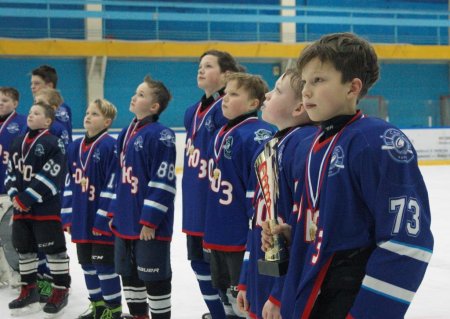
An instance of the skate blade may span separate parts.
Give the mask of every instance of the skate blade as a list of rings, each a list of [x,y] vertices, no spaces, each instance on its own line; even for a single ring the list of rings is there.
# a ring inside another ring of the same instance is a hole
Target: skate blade
[[[10,313],[12,317],[17,317],[24,316],[36,313],[40,311],[42,309],[38,302],[31,304],[23,308],[17,309],[10,309]]]
[[[57,318],[61,317],[64,313],[65,309],[61,309],[59,312],[55,313],[48,313],[44,312],[44,317],[42,318],[48,319],[53,318]]]

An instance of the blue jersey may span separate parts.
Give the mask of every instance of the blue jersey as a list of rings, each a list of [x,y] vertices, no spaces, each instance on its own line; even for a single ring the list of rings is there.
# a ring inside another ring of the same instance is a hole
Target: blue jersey
[[[10,147],[11,143],[16,137],[20,135],[24,135],[27,129],[27,116],[21,115],[14,111],[8,117],[4,122],[0,124],[0,194],[6,194],[4,183],[6,176],[7,163],[8,163],[10,155]]]
[[[241,277],[239,289],[246,290],[246,296],[250,306],[250,318],[262,318],[262,310],[265,303],[268,300],[276,281],[281,281],[277,287],[277,291],[271,299],[275,304],[279,304],[277,296],[281,291],[284,277],[276,278],[260,275],[258,272],[257,259],[264,259],[264,253],[261,249],[261,223],[266,220],[266,208],[262,193],[259,184],[256,184],[253,192],[249,190],[250,193],[254,195],[253,202],[253,216],[246,249],[246,255],[241,273]],[[277,151],[278,173],[279,197],[277,203],[276,209],[280,223],[287,221],[292,212],[295,208],[294,197],[295,191],[303,177],[305,160],[305,156],[299,159],[296,155],[299,148],[310,150],[309,149],[310,138],[318,128],[311,126],[295,127],[282,132],[280,136],[276,135],[279,139],[276,147]],[[255,169],[252,173],[252,179],[256,180]],[[258,151],[254,158],[253,163],[260,153]]]
[[[208,170],[208,179],[210,183],[210,188],[207,194],[204,241],[204,248],[230,252],[245,251],[250,215],[249,213],[250,201],[246,195],[251,174],[253,170],[252,159],[259,146],[272,136],[273,128],[266,123],[261,121],[255,116],[250,116],[231,127],[225,125],[216,133],[209,151]]]
[[[51,127],[51,133],[63,139],[66,145],[67,145],[72,142],[72,115],[71,108],[64,102],[57,108],[55,115],[56,119],[55,117],[56,122],[62,125],[62,128],[54,127],[55,132],[53,132]],[[57,132],[60,132],[58,131],[64,132],[64,136],[60,136]]]
[[[376,247],[368,259],[364,279],[347,318],[403,318],[408,307],[424,276],[433,249],[433,239],[430,229],[430,211],[427,191],[417,163],[417,155],[410,141],[399,129],[379,119],[363,117],[359,112],[338,133],[322,141],[321,132],[315,137],[308,155],[299,213],[292,245],[290,263],[283,292],[281,308],[283,318],[308,318],[319,294],[322,283],[336,254],[341,251],[371,247]]]
[[[183,199],[183,217],[182,230],[187,234],[195,236],[203,236],[204,232],[204,226],[206,202],[206,194],[209,188],[209,181],[207,175],[207,152],[214,134],[218,129],[228,122],[223,116],[221,107],[222,103],[222,98],[220,97],[202,111],[200,102],[193,105],[186,110],[184,120],[186,131],[186,142],[184,156],[184,162],[182,183]]]
[[[50,128],[50,133],[61,139],[64,143],[66,147],[67,149],[67,147],[72,140],[71,134],[68,130],[66,126],[59,121],[55,120],[52,124]]]
[[[143,225],[156,229],[154,237],[158,240],[170,241],[173,233],[174,205],[174,200],[176,192],[176,180],[175,165],[176,153],[174,132],[156,121],[140,125],[139,121],[134,120],[129,127],[123,130],[120,134],[117,141],[117,151],[119,158],[119,166],[116,174],[115,189],[107,189],[106,193],[113,194],[113,198],[108,213],[113,219],[113,233],[119,237],[126,239],[138,239]],[[100,229],[102,224],[94,225]]]
[[[64,228],[71,227],[72,242],[81,243],[114,244],[114,237],[109,233],[103,233],[102,236],[94,236],[92,232],[94,228],[97,210],[108,206],[109,201],[109,197],[100,195],[102,190],[106,188],[112,177],[111,176],[117,166],[117,162],[115,156],[116,140],[105,132],[90,144],[86,145],[85,138],[78,139],[69,145],[68,150],[68,172],[63,199],[62,220]],[[108,223],[105,218],[98,217],[99,219],[98,223]],[[105,224],[101,229],[105,229],[109,225]]]

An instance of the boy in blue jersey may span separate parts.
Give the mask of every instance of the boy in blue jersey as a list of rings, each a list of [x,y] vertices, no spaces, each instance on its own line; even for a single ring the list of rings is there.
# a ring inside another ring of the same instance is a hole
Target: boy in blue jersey
[[[229,53],[216,50],[208,50],[200,58],[197,76],[198,87],[203,90],[204,94],[200,100],[186,110],[184,120],[186,131],[186,141],[182,182],[183,202],[183,220],[182,229],[187,237],[187,244],[188,258],[191,262],[191,266],[197,278],[201,292],[210,313],[203,315],[203,319],[213,318],[218,319],[225,319],[225,311],[232,312],[231,308],[226,306],[225,310],[221,300],[220,292],[212,287],[209,260],[209,250],[204,250],[202,246],[206,203],[206,194],[209,188],[209,181],[207,177],[207,152],[212,138],[217,129],[223,126],[228,121],[223,116],[221,108],[226,74],[239,71],[239,67],[236,61]]]
[[[246,192],[252,170],[252,159],[257,149],[264,141],[272,136],[272,127],[258,119],[257,113],[264,100],[264,96],[267,91],[267,84],[258,76],[242,73],[233,73],[228,76],[222,105],[223,115],[229,120],[215,135],[208,153],[208,173],[207,177],[210,183],[210,188],[207,194],[206,203],[205,229],[203,243],[204,247],[211,250],[211,272],[213,286],[222,291],[227,292],[227,296],[237,316],[242,316],[236,306],[237,289],[247,238],[249,219],[248,211],[250,206],[246,197]]]
[[[48,65],[42,65],[31,71],[31,81],[30,85],[33,96],[35,96],[40,90],[44,88],[48,88],[57,89],[58,76],[55,68]],[[68,133],[68,143],[72,142],[72,117],[71,108],[63,101],[58,107],[56,111],[56,121],[60,123],[65,129]]]
[[[40,310],[38,289],[36,285],[38,260],[37,253],[42,252],[47,258],[50,272],[53,277],[53,290],[43,309],[48,317],[59,315],[67,304],[70,284],[69,267],[69,258],[66,251],[66,244],[61,222],[61,197],[60,193],[66,173],[66,158],[64,145],[61,140],[49,133],[49,128],[55,117],[54,109],[49,105],[41,103],[35,103],[31,108],[26,121],[29,129],[25,135],[17,137],[11,145],[7,176],[5,184],[8,194],[12,200],[14,209],[12,229],[12,239],[14,247],[19,254],[19,269],[21,277],[21,292],[19,297],[8,304],[13,316]]]
[[[121,314],[121,287],[119,275],[115,273],[114,264],[114,238],[110,232],[104,233],[94,228],[97,210],[101,209],[105,214],[111,197],[101,193],[111,179],[111,174],[117,166],[115,154],[116,148],[116,139],[110,136],[107,131],[115,117],[117,112],[115,106],[105,99],[96,99],[88,106],[84,120],[86,135],[70,144],[68,148],[68,172],[64,194],[62,213],[63,226],[72,238],[72,242],[76,243],[78,260],[82,267],[91,303],[88,311],[77,318],[83,319],[120,318]],[[100,221],[106,223],[105,218]]]
[[[117,142],[118,169],[115,174],[116,180],[107,184],[107,191],[113,198],[107,215],[112,217],[111,230],[100,220],[108,217],[99,209],[95,227],[98,232],[108,233],[112,231],[116,235],[115,248],[115,260],[116,272],[121,275],[125,297],[132,317],[142,319],[148,318],[149,306],[152,319],[166,319],[171,317],[171,281],[172,275],[170,259],[170,244],[173,232],[174,204],[176,188],[175,161],[176,157],[175,138],[174,132],[157,121],[159,116],[166,108],[171,97],[169,92],[162,82],[154,80],[147,76],[137,88],[130,104],[130,110],[136,116],[129,126],[120,133]]]
[[[6,176],[7,165],[10,154],[9,152],[11,143],[16,137],[25,133],[27,129],[26,120],[26,116],[18,114],[16,110],[19,103],[19,93],[15,88],[9,87],[0,87],[0,221],[8,209],[12,204],[6,192],[4,184]],[[0,287],[7,285],[15,286],[18,285],[17,279],[18,273],[11,268],[5,257],[3,247],[0,247]],[[2,234],[2,236],[8,236],[8,234]]]
[[[356,109],[358,102],[378,78],[379,70],[376,53],[369,43],[351,33],[338,33],[324,36],[309,46],[301,53],[297,65],[302,74],[303,90],[303,102],[311,119],[320,123],[321,128],[315,137],[308,155],[299,217],[292,237],[289,226],[279,226],[276,232],[281,231],[292,240],[290,262],[282,296],[281,313],[284,318],[403,318],[423,278],[432,254],[433,238],[430,229],[430,211],[427,191],[417,163],[417,155],[411,143],[401,130],[380,119],[366,117]],[[263,235],[263,247],[270,246],[270,232],[265,224]]]
[[[300,78],[298,73],[293,69],[288,69],[278,80],[273,90],[266,94],[266,99],[262,108],[262,119],[278,128],[278,132],[274,136],[277,141],[275,146],[278,165],[278,187],[279,195],[275,207],[280,223],[285,222],[289,219],[294,208],[294,193],[303,176],[298,170],[305,164],[305,157],[297,158],[296,154],[299,148],[308,149],[311,138],[316,130],[315,126],[310,125],[311,122],[302,104]],[[279,318],[279,294],[280,287],[275,288],[275,283],[279,280],[278,286],[282,286],[284,278],[276,278],[259,274],[257,263],[258,259],[264,259],[264,254],[261,250],[261,223],[267,219],[267,211],[260,186],[256,181],[256,173],[254,169],[252,173],[253,187],[247,192],[253,194],[253,216],[246,249],[247,253],[244,259],[244,265],[241,272],[241,278],[239,286],[238,305],[241,311],[247,313],[250,318]],[[253,163],[264,148],[263,145],[254,156]]]

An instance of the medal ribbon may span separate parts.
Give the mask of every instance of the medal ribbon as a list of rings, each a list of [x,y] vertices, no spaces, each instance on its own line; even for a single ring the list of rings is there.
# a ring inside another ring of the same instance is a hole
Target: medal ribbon
[[[91,155],[95,147],[102,138],[106,135],[107,135],[107,132],[105,132],[97,138],[91,145],[85,161],[83,163],[83,157],[82,159],[83,151],[83,147],[85,139],[85,137],[83,137],[79,147],[79,152],[80,164],[82,169],[83,175],[84,176],[88,165],[90,160]]]
[[[120,155],[120,164],[122,168],[125,162],[125,155],[128,144],[133,134],[137,128],[139,123],[139,121],[136,121],[135,123],[135,119],[133,119],[127,130],[122,146],[122,149]]]
[[[23,162],[25,162],[27,157],[28,157],[29,153],[36,142],[40,137],[49,131],[48,129],[45,129],[35,137],[35,138],[29,147],[26,152],[25,151],[26,142],[27,138],[28,140],[29,132],[27,132],[22,143],[21,148],[22,153],[21,155]],[[25,156],[23,155],[26,153]]]
[[[13,118],[14,116],[15,118],[16,113],[14,110],[6,119],[3,123],[0,129],[0,134],[1,134],[3,130],[9,123]]]
[[[199,115],[201,108],[201,101],[199,104],[196,110],[193,121],[192,128],[191,138],[192,140],[192,144],[193,146],[193,142],[197,133],[203,125],[205,120],[206,119],[208,114],[214,107],[218,102],[222,100],[222,97],[220,97],[215,101],[214,101],[207,111],[203,116],[202,120],[201,121],[198,125],[198,127],[197,128],[197,123]]]

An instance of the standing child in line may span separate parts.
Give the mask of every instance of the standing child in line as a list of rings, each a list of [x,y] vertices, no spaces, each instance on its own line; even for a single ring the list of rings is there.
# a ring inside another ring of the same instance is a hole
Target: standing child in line
[[[54,108],[56,113],[60,105],[64,103],[64,101],[59,91],[55,89],[51,88],[43,88],[34,94],[34,102],[43,102],[44,104],[48,104]],[[67,148],[71,139],[71,134],[68,130],[67,126],[59,121],[54,121],[50,128],[50,133],[62,139]]]
[[[302,104],[300,77],[294,69],[288,69],[277,81],[273,90],[267,93],[262,109],[262,120],[276,126],[279,131],[273,136],[278,140],[276,146],[276,153],[278,165],[278,185],[279,195],[275,209],[281,222],[287,221],[292,213],[294,205],[294,194],[298,184],[303,180],[303,174],[298,172],[298,167],[304,166],[305,158],[296,158],[296,153],[299,148],[309,149],[309,142],[316,129],[311,123]],[[279,318],[279,302],[276,294],[270,295],[277,281],[283,281],[283,277],[277,278],[258,274],[257,259],[264,259],[264,254],[261,250],[261,223],[267,219],[267,212],[260,186],[257,182],[256,187],[248,190],[255,194],[253,206],[254,211],[246,249],[248,253],[244,262],[239,287],[238,304],[241,312],[246,312],[252,318],[266,318],[270,312],[269,318]],[[263,145],[253,158],[253,163],[264,148]],[[256,179],[256,174],[254,169],[252,178]]]
[[[0,221],[8,209],[12,204],[8,195],[7,195],[4,183],[6,176],[7,164],[9,160],[11,143],[16,137],[25,133],[27,129],[26,120],[26,116],[18,114],[16,110],[19,103],[19,93],[15,88],[9,87],[0,87]],[[0,247],[0,287],[7,285],[14,286],[18,285],[18,273],[11,268],[5,257],[3,247]]]
[[[80,319],[121,318],[121,287],[119,275],[115,273],[114,264],[114,237],[111,232],[104,233],[94,228],[97,210],[102,208],[102,212],[106,213],[111,197],[101,193],[111,179],[111,174],[117,166],[115,154],[116,148],[116,140],[108,134],[107,130],[111,125],[117,113],[115,106],[105,99],[97,99],[89,104],[84,120],[84,127],[86,131],[86,136],[71,143],[68,148],[68,174],[64,194],[62,214],[64,228],[71,234],[72,242],[76,243],[78,260],[83,270],[91,304],[87,312],[79,316]],[[106,224],[105,219],[100,220]]]
[[[209,260],[209,250],[204,250],[202,246],[204,231],[204,226],[206,202],[206,194],[209,188],[209,181],[207,175],[207,152],[214,133],[228,121],[223,115],[221,107],[224,91],[226,74],[239,71],[239,67],[236,61],[229,53],[216,50],[205,51],[200,58],[197,76],[197,86],[205,92],[201,99],[185,111],[184,123],[186,130],[186,141],[184,157],[184,164],[182,182],[183,204],[183,220],[182,229],[187,237],[187,244],[188,258],[191,262],[191,266],[197,278],[202,295],[210,313],[204,314],[202,318],[225,319],[224,307],[220,298],[226,297],[216,289],[212,287]],[[227,306],[227,312],[232,314],[232,309]]]
[[[22,286],[20,296],[8,304],[13,315],[20,315],[27,312],[40,311],[39,296],[36,284],[37,276],[37,252],[43,252],[46,256],[51,274],[53,277],[53,290],[43,310],[49,316],[61,313],[62,309],[67,305],[70,284],[69,269],[69,258],[66,252],[66,244],[61,222],[61,197],[60,192],[63,185],[66,172],[66,160],[64,144],[61,140],[49,133],[49,128],[55,117],[55,112],[51,106],[41,103],[36,103],[31,107],[27,120],[29,130],[26,134],[15,139],[11,146],[7,177],[5,183],[8,194],[12,200],[14,208],[12,238],[14,246],[19,255],[19,266]]]
[[[422,280],[432,254],[433,238],[430,229],[430,211],[427,190],[418,166],[416,153],[410,141],[400,129],[380,119],[366,117],[356,109],[358,102],[379,77],[379,70],[376,53],[368,42],[351,33],[338,33],[324,36],[310,45],[301,53],[297,65],[302,74],[303,88],[303,102],[311,119],[320,123],[320,129],[315,137],[307,158],[307,163],[299,217],[293,238],[289,234],[291,229],[285,225],[279,225],[275,232],[282,231],[288,238],[292,238],[290,263],[282,297],[281,312],[283,318],[403,318]],[[262,243],[267,249],[270,239],[270,232],[265,224]]]
[[[270,126],[258,119],[257,113],[264,100],[264,96],[267,91],[267,84],[258,76],[242,73],[234,73],[227,76],[227,81],[222,106],[223,114],[229,121],[215,135],[209,150],[208,171],[208,178],[210,182],[210,188],[207,194],[206,203],[205,230],[203,246],[211,251],[211,271],[213,286],[222,291],[227,291],[228,298],[237,316],[242,316],[236,306],[237,288],[246,244],[249,225],[248,207],[246,193],[252,170],[252,159],[258,147],[271,137],[273,132]]]
[[[174,204],[176,189],[176,178],[175,165],[176,153],[174,132],[157,121],[160,114],[166,109],[171,97],[169,92],[162,82],[154,80],[147,76],[137,88],[130,104],[130,110],[136,116],[128,127],[121,131],[117,141],[117,153],[119,157],[120,168],[116,175],[116,181],[108,183],[108,193],[115,195],[107,214],[112,218],[111,231],[100,221],[108,217],[99,209],[95,228],[100,232],[107,233],[112,231],[116,235],[115,248],[115,260],[116,272],[121,275],[125,297],[132,316],[136,319],[147,319],[149,305],[152,319],[167,319],[171,317],[171,282],[172,274],[170,258],[170,246],[173,232]],[[115,182],[115,189],[110,188]]]

